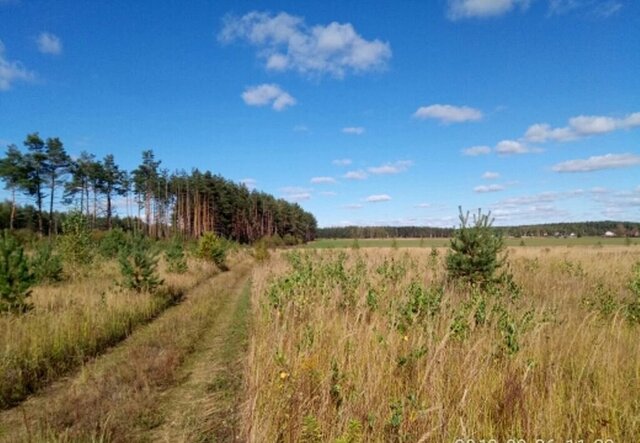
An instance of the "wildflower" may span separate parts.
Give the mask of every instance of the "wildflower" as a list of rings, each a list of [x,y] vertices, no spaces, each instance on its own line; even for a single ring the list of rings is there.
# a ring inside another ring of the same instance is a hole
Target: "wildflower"
[[[286,371],[281,371],[280,374],[280,378],[281,380],[285,380],[289,377],[289,373],[285,372]]]
[[[408,335],[406,335],[403,337],[404,341],[408,341],[409,337],[408,339]]]

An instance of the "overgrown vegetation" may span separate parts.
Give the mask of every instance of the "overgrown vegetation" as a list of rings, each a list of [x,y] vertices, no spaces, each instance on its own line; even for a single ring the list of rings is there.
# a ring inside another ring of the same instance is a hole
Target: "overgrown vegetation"
[[[206,232],[199,238],[197,253],[200,258],[212,262],[222,270],[226,270],[227,268],[225,262],[228,250],[230,246],[227,241],[212,232]]]
[[[121,286],[139,293],[144,292],[153,293],[164,282],[160,278],[157,271],[158,263],[158,253],[152,250],[149,240],[139,235],[133,238],[131,245],[120,253],[118,260],[122,276]]]

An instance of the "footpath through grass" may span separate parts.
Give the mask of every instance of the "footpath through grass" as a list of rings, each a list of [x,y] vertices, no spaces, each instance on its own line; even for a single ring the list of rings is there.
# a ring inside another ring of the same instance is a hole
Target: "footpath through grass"
[[[217,360],[226,356],[225,352],[235,355],[233,344],[237,340],[239,350],[245,333],[240,324],[247,309],[248,295],[242,296],[251,264],[246,260],[236,264],[231,270],[208,280],[187,293],[184,302],[167,311],[153,322],[137,330],[126,340],[110,351],[85,365],[79,374],[54,384],[40,394],[27,400],[19,407],[0,413],[0,441],[15,442],[29,441],[66,442],[86,441],[131,442],[157,441],[168,421],[175,420],[171,413],[189,423],[189,415],[184,407],[185,403],[173,403],[172,390],[188,392],[192,372],[194,381],[205,380],[204,373],[215,374],[218,361],[223,369],[230,360]],[[197,432],[208,432],[218,428],[216,420],[223,419],[214,413],[213,402],[206,403],[211,419],[210,428],[198,428]],[[233,396],[220,395],[226,402],[226,411],[233,411]],[[171,441],[193,440],[186,433],[183,438],[171,436]],[[213,352],[217,342],[224,345],[220,354]],[[233,391],[226,389],[209,389],[210,393]],[[228,430],[225,435],[232,435],[234,426],[221,427]],[[215,378],[210,382],[215,386]]]

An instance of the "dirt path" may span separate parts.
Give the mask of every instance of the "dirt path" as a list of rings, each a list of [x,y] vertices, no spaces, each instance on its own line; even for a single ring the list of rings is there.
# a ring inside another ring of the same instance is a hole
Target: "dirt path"
[[[248,281],[240,293],[230,295],[225,306],[218,316],[218,320],[203,338],[204,348],[194,356],[184,369],[185,377],[183,382],[163,394],[160,408],[165,418],[163,425],[153,432],[151,440],[159,442],[171,442],[236,441],[238,434],[237,406],[238,392],[241,385],[242,359],[247,343],[247,322],[250,298]]]
[[[246,325],[248,306],[248,277],[251,263],[241,261],[229,271],[210,279],[189,292],[184,302],[168,311],[150,324],[141,328],[112,350],[84,366],[76,375],[61,380],[17,407],[0,414],[0,441],[57,441],[61,442],[92,441],[128,442],[133,441],[228,441],[235,438],[235,391],[239,385],[240,364],[234,372],[233,363],[242,355],[246,338]]]

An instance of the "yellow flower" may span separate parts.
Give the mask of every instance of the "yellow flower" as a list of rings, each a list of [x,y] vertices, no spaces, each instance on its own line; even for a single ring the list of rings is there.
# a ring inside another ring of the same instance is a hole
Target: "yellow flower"
[[[403,337],[404,341],[408,341],[409,339],[408,335],[406,335]]]
[[[289,373],[285,372],[286,371],[281,371],[280,374],[280,378],[281,380],[285,380],[289,377]]]

